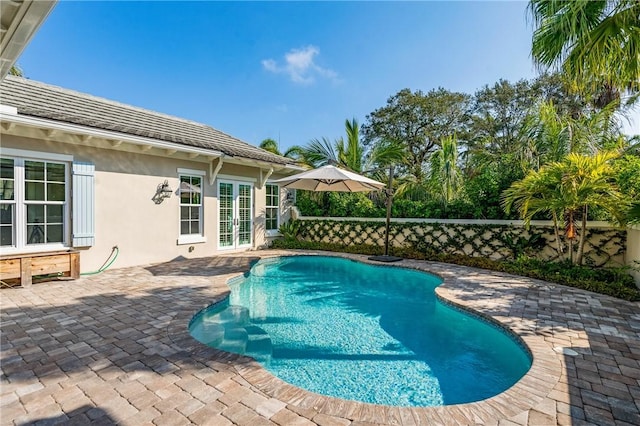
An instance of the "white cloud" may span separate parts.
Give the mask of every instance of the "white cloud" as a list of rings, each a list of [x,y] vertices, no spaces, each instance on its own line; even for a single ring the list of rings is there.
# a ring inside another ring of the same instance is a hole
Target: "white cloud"
[[[295,83],[306,85],[313,83],[318,76],[336,82],[338,77],[336,72],[328,68],[321,67],[314,62],[314,58],[321,53],[317,47],[311,45],[300,49],[292,49],[284,55],[284,65],[279,65],[274,59],[266,59],[261,62],[265,70],[275,73],[283,73],[289,76],[291,80]]]

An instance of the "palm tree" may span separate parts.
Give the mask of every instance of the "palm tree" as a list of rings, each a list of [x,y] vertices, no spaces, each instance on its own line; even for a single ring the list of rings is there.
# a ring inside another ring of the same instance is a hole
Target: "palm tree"
[[[338,165],[338,156],[336,152],[335,144],[327,138],[323,137],[322,139],[312,139],[307,146],[301,147],[301,162],[313,168],[315,168],[329,164]]]
[[[503,195],[503,205],[507,213],[513,206],[519,211],[522,218],[528,223],[537,212],[549,212],[553,214],[557,230],[557,217],[560,212],[565,220],[565,237],[569,239],[571,256],[573,259],[573,239],[579,235],[578,250],[575,263],[582,264],[586,232],[586,224],[589,209],[595,207],[607,212],[620,222],[624,221],[623,204],[623,197],[614,182],[615,172],[611,164],[612,160],[618,157],[618,154],[610,151],[603,151],[594,155],[568,154],[561,162],[554,162],[541,167],[539,171],[532,171],[522,180],[514,183]],[[579,234],[574,223],[581,218],[581,224]]]
[[[532,46],[532,56],[537,65],[544,68],[554,67],[562,69],[578,87],[596,94],[596,105],[602,107],[619,97],[619,91],[627,90],[632,93],[640,91],[640,3],[636,0],[602,0],[598,1],[578,0],[573,1],[551,0],[530,0],[529,7],[535,27]],[[634,96],[630,102],[635,101],[638,96]]]
[[[640,224],[640,202],[635,202],[637,203],[632,204],[630,208],[628,210],[626,216],[626,220],[628,224]]]
[[[445,208],[455,197],[459,191],[462,185],[462,179],[461,172],[458,166],[458,156],[457,139],[455,135],[450,135],[445,137],[441,140],[440,147],[431,157],[430,180],[438,189],[441,195]]]
[[[560,189],[556,182],[552,181],[549,174],[543,169],[541,170],[532,170],[521,180],[515,182],[502,194],[502,205],[507,214],[513,209],[517,210],[524,221],[526,226],[529,226],[530,222],[534,216],[540,213],[547,213],[551,216],[554,226],[554,233],[556,244],[556,249],[559,257],[562,258],[563,254],[563,246],[560,239],[559,222],[559,217],[562,216],[562,211],[553,200],[561,199]]]
[[[345,127],[347,138],[346,142],[341,138],[337,141],[336,146],[339,163],[356,172],[362,172],[362,169],[365,149],[363,144],[361,143],[359,133],[359,125],[356,119],[353,117],[351,121],[345,119]]]
[[[273,139],[269,138],[266,138],[261,142],[259,146],[260,148],[277,155],[282,155],[279,149],[278,143]]]
[[[401,161],[403,157],[403,151],[399,144],[388,141],[383,141],[368,152],[359,137],[359,125],[355,118],[351,120],[345,120],[345,127],[347,139],[340,138],[332,143],[329,138],[312,139],[307,146],[299,148],[300,161],[311,167],[316,167],[331,164],[359,173],[384,166]]]
[[[279,149],[278,143],[274,139],[266,138],[261,142],[259,146],[260,148],[272,153],[278,155],[293,159],[297,161],[300,159],[302,149],[298,146],[293,146],[288,149],[283,154]]]
[[[528,117],[523,126],[524,143],[520,144],[519,151],[522,167],[525,172],[532,168],[536,170],[546,163],[562,160],[568,153],[579,153],[584,154],[597,152],[603,149],[617,149],[624,148],[628,143],[621,133],[621,128],[615,116],[615,105],[611,104],[599,110],[584,111],[575,115],[568,112],[560,113],[551,100],[538,105]]]

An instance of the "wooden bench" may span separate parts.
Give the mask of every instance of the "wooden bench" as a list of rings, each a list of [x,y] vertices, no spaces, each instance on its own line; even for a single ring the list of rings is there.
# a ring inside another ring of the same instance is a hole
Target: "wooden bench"
[[[56,274],[62,273],[65,276],[75,279],[79,278],[80,272],[80,265],[79,252],[74,250],[66,250],[62,251],[33,253],[14,255],[6,255],[0,256],[0,279],[5,280],[18,278],[22,287],[29,287],[32,283],[33,276]]]

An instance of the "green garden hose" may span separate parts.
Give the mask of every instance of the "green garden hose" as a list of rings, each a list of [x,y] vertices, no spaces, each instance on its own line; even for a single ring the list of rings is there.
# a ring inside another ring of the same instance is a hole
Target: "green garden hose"
[[[119,253],[119,249],[118,246],[114,246],[110,255],[102,266],[96,271],[81,273],[80,275],[82,276],[99,274],[107,269],[114,263],[117,258]]]

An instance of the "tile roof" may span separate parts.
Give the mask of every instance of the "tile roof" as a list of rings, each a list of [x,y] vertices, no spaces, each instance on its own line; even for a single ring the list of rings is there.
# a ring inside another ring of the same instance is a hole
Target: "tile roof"
[[[273,154],[206,125],[180,118],[139,108],[59,87],[31,80],[7,75],[0,85],[0,104],[16,107],[19,114],[69,123],[131,135],[145,137],[195,147],[216,150],[230,156],[239,157],[279,164],[296,164],[291,159]]]

